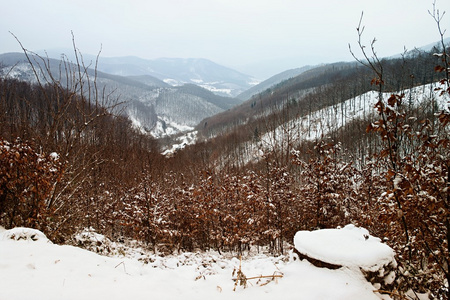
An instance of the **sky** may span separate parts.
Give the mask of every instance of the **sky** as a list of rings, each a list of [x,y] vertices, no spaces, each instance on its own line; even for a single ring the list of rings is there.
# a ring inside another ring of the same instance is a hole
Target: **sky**
[[[102,57],[133,56],[149,59],[164,57],[193,58],[205,58],[256,77],[264,77],[268,74],[306,65],[353,60],[348,47],[349,43],[356,49],[358,36],[356,31],[362,12],[364,29],[363,42],[368,46],[375,37],[377,54],[382,57],[401,53],[405,49],[411,49],[436,42],[440,37],[435,23],[427,11],[433,9],[433,0],[234,0],[37,0],[0,0],[2,15],[0,19],[0,53],[21,51],[19,44],[11,34],[12,32],[28,50],[70,49],[72,45],[72,31],[77,46],[82,53],[96,54],[101,50]],[[441,12],[446,11],[441,25],[450,30],[450,0],[436,0],[436,6]]]

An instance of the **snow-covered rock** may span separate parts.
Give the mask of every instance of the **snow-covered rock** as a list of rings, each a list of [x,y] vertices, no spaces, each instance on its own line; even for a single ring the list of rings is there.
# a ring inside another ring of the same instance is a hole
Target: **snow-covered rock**
[[[367,229],[357,227],[351,224],[342,228],[334,229],[326,229],[311,231],[301,231],[297,232],[294,238],[295,249],[298,251],[300,258],[305,258],[313,264],[320,267],[326,267],[335,269],[343,267],[353,269],[359,268],[367,279],[377,287],[386,287],[392,284],[395,279],[395,269],[397,265],[395,259],[395,251],[387,245],[382,243],[380,239],[369,234]]]
[[[394,261],[394,250],[387,245],[382,243],[380,239],[369,234],[368,230],[350,225],[348,225],[343,228],[337,229],[325,229],[313,231],[301,231],[297,232],[294,238],[295,248],[301,253],[318,260],[331,264],[350,267],[356,266],[368,271],[373,271],[377,270],[382,266],[386,265]]]

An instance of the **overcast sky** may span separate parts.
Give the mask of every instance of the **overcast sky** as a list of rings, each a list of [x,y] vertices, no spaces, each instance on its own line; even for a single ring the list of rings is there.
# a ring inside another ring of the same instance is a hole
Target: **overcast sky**
[[[223,65],[256,75],[258,67],[268,72],[282,71],[286,69],[321,63],[352,60],[348,47],[349,43],[356,47],[357,34],[356,30],[362,10],[364,14],[363,23],[365,27],[364,41],[368,45],[373,38],[377,39],[376,48],[379,56],[389,56],[402,52],[404,48],[410,49],[432,43],[440,39],[435,24],[427,12],[433,8],[433,0],[228,0],[31,0],[0,0],[2,11],[0,19],[0,53],[20,51],[20,47],[9,31],[15,34],[26,48],[33,50],[60,48],[71,48],[71,30],[75,36],[77,47],[84,53],[96,54],[102,45],[102,57],[131,55],[150,59],[162,57],[196,57],[207,58]],[[449,29],[446,37],[450,36],[450,0],[436,0],[436,7],[446,12],[442,26]]]

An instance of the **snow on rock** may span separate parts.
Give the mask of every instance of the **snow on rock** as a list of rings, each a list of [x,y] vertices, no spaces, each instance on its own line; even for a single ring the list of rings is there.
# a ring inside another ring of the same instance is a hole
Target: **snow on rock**
[[[299,252],[300,256],[305,258],[315,265],[334,268],[346,267],[352,269],[360,269],[368,281],[372,282],[377,288],[386,287],[392,284],[395,279],[395,274],[394,270],[397,265],[395,259],[395,251],[387,245],[382,243],[380,239],[369,234],[368,230],[350,224],[343,228],[333,229],[325,229],[313,231],[301,231],[297,232],[294,238],[295,249]]]
[[[352,267],[356,266],[368,271],[375,271],[388,264],[394,261],[394,250],[387,245],[382,243],[379,238],[371,236],[367,230],[350,224],[340,229],[325,229],[313,231],[301,231],[297,232],[294,239],[295,248],[301,253],[318,260],[335,265]]]

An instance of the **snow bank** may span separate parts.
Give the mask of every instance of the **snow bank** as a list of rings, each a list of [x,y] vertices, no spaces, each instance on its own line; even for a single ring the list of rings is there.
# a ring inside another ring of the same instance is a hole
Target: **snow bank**
[[[336,270],[317,268],[305,261],[294,260],[295,255],[274,257],[259,254],[242,259],[242,272],[248,277],[255,277],[263,275],[284,274],[278,281],[249,280],[247,288],[238,287],[234,293],[233,271],[239,267],[240,260],[231,254],[223,255],[213,252],[186,253],[162,257],[154,254],[144,255],[149,259],[145,262],[137,258],[120,256],[106,257],[77,247],[56,245],[49,242],[41,232],[32,229],[20,228],[4,231],[0,230],[0,299],[17,300],[33,300],[126,299],[193,299],[200,300],[205,299],[270,300],[278,298],[288,300],[292,299],[377,300],[382,296],[373,292],[375,288],[364,277],[361,272],[343,268]],[[105,243],[105,238],[91,230],[87,230],[77,236],[80,241]]]

